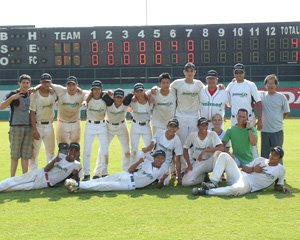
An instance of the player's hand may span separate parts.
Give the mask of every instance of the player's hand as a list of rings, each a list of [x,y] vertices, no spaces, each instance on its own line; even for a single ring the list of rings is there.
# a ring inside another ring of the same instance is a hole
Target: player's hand
[[[285,193],[291,193],[291,190],[290,189],[286,187],[282,187],[282,192]]]
[[[193,168],[191,164],[189,164],[186,169],[185,172],[185,173],[189,173],[188,172],[193,170]]]
[[[142,148],[142,151],[145,153],[149,152],[148,151],[147,147],[143,147],[145,148]]]
[[[225,86],[222,84],[218,84],[218,89],[221,90],[225,90]]]
[[[40,135],[37,129],[34,129],[33,132],[33,136],[35,140],[40,140]]]
[[[156,95],[158,91],[158,90],[157,86],[155,86],[151,88],[150,92],[152,95]]]
[[[262,173],[264,170],[265,166],[260,166],[262,165],[258,164],[257,165],[253,167],[253,172],[260,173]]]

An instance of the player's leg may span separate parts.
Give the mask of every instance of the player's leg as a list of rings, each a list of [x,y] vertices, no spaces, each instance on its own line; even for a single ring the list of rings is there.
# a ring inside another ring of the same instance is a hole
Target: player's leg
[[[78,119],[78,121],[74,123],[70,123],[71,128],[70,135],[70,142],[73,142],[80,143],[81,129],[80,125],[80,121]]]
[[[131,124],[130,134],[131,152],[131,162],[134,162],[136,159],[136,155],[138,151],[140,135],[140,126],[137,124],[133,122]]]
[[[33,144],[33,152],[31,160],[30,158],[29,161],[29,170],[37,169],[38,167],[38,157],[42,141],[41,137],[39,140],[34,139]]]
[[[43,139],[42,139],[44,144],[46,155],[46,160],[48,164],[51,160],[52,160],[55,155],[55,142],[54,129],[52,123],[50,124],[45,126]]]
[[[99,145],[98,154],[96,162],[96,166],[94,170],[94,176],[107,176],[108,174],[108,169],[107,171],[108,163],[108,140],[106,124],[104,123],[102,123],[104,124],[99,126],[100,130],[98,134],[97,135],[99,141]]]
[[[122,149],[122,167],[123,171],[127,171],[129,167],[130,163],[130,154],[129,139],[129,135],[128,130],[126,125],[124,124],[125,125],[121,127],[120,132],[117,136],[121,145]]]
[[[134,189],[134,182],[131,181],[131,177],[129,173],[120,173],[118,174],[113,174],[113,175],[102,178],[92,180],[84,182],[80,182],[79,188],[82,189],[92,191],[118,191],[129,190]]]
[[[86,124],[84,136],[84,142],[83,159],[83,163],[84,177],[87,179],[90,174],[90,157],[91,159],[92,148],[95,136],[96,136],[93,130],[90,125],[89,126],[87,122]]]
[[[65,143],[69,144],[70,142],[70,137],[71,127],[69,123],[65,123],[60,121],[57,121],[57,129],[56,136],[57,144],[59,145],[61,143]]]
[[[270,149],[271,149],[270,137],[270,133],[265,132],[261,132],[261,157],[268,158],[269,158]]]
[[[207,192],[208,195],[229,196],[237,196],[245,194],[251,191],[251,187],[249,185],[244,179],[243,177],[240,177],[236,183],[230,186],[222,187],[211,189],[210,188]]]
[[[22,127],[16,126],[12,127],[10,127],[9,134],[10,147],[11,165],[11,177],[15,176],[18,165],[18,160],[21,156],[21,145],[23,137],[23,132]]]
[[[22,142],[21,153],[21,160],[22,170],[23,174],[27,172],[28,170],[28,162],[32,157],[32,152],[33,136],[33,132],[31,126],[25,126],[24,129],[24,134]]]
[[[279,146],[281,147],[283,146],[284,138],[284,134],[282,129],[281,131],[273,133],[269,133],[270,135],[270,146],[269,153],[271,149],[273,147]],[[283,160],[281,157],[280,163],[283,164]]]
[[[151,142],[152,138],[152,134],[150,126],[144,126],[143,129],[142,133],[142,137],[144,145],[145,146],[149,146]]]
[[[14,177],[8,178],[0,182],[0,192],[5,191],[9,191],[28,190],[33,189],[32,186],[33,188],[35,177],[35,172],[38,170],[34,170],[29,172],[28,172],[20,176],[16,176]]]

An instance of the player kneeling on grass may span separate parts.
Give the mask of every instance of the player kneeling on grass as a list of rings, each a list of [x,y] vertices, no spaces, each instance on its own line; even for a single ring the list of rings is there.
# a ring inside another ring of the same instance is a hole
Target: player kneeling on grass
[[[77,143],[71,143],[69,149],[68,153],[65,157],[61,157],[57,156],[44,167],[46,168],[35,169],[21,176],[12,177],[4,180],[0,182],[0,192],[7,191],[11,191],[30,190],[51,187],[62,181],[68,177],[72,174],[74,178],[78,179],[78,175],[81,168],[81,164],[75,160],[80,154],[80,145]]]
[[[66,188],[71,192],[75,192],[79,189],[83,189],[93,191],[114,191],[133,190],[137,188],[142,188],[147,186],[158,180],[158,187],[163,187],[163,183],[166,178],[169,175],[164,173],[164,169],[161,167],[165,160],[166,155],[163,150],[155,150],[151,155],[147,154],[134,163],[129,167],[128,172],[117,173],[106,177],[82,182],[77,182],[73,179],[66,179],[65,184]]]
[[[284,186],[285,170],[283,166],[279,163],[285,153],[281,147],[277,146],[272,149],[268,159],[260,157],[255,159],[255,160],[240,170],[231,156],[226,153],[221,153],[216,161],[210,182],[204,182],[201,184],[201,188],[193,188],[192,193],[195,195],[218,195],[227,196],[232,195],[237,196],[252,192],[258,191],[268,187],[275,182],[275,186],[274,187],[276,191],[288,193],[290,190]],[[218,187],[218,183],[223,172],[224,170],[227,175],[227,180],[230,186],[222,187]]]

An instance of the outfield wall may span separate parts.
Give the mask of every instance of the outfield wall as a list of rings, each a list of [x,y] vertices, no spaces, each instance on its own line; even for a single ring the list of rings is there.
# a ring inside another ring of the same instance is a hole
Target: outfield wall
[[[290,105],[291,111],[290,115],[288,116],[295,117],[300,117],[300,82],[296,82],[292,81],[294,82],[280,82],[279,86],[278,91],[283,93],[287,98]],[[133,85],[134,84],[125,84],[121,85],[105,84],[104,87],[106,90],[111,89],[122,88],[127,92],[128,92],[132,91]],[[10,92],[13,89],[15,89],[19,87],[16,85],[3,85],[1,86],[0,87],[0,97],[1,101],[5,98],[6,94]],[[0,112],[0,120],[8,120],[9,118],[9,110],[8,108]],[[148,89],[155,85],[154,83],[145,83],[144,86]],[[260,90],[264,90],[264,88],[263,83],[256,83],[256,84]],[[79,86],[83,89],[88,89],[91,87],[88,85],[81,85]],[[85,113],[84,108],[81,113],[81,117],[85,119]],[[226,116],[230,116],[230,112],[228,109],[226,112]],[[229,83],[224,83],[225,86]]]

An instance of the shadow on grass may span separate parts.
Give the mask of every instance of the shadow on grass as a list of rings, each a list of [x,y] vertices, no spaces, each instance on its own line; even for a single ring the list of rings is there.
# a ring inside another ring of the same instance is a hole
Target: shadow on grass
[[[63,183],[55,187],[37,190],[0,193],[0,204],[2,204],[13,201],[16,201],[20,203],[27,203],[35,199],[40,199],[44,198],[49,200],[50,202],[68,198],[77,198],[81,200],[88,200],[95,197],[104,198],[115,198],[122,195],[126,195],[131,198],[137,198],[145,196],[155,196],[159,198],[166,199],[172,196],[185,196],[189,200],[196,200],[200,197],[191,195],[191,187],[184,187],[176,186],[172,183],[171,185],[162,189],[158,189],[153,185],[147,187],[142,189],[138,189],[129,191],[107,192],[85,191],[80,190],[75,193],[70,193],[64,188]],[[247,194],[242,196],[236,197],[228,197],[224,196],[219,198],[226,200],[234,198],[242,198],[251,200],[256,199],[261,195],[274,195],[275,198],[281,199],[294,197],[300,193],[300,189],[294,188],[287,184],[286,186],[292,190],[292,193],[286,194],[274,191],[272,186],[262,191]],[[203,198],[209,198],[212,196],[204,196]],[[222,183],[221,186],[225,186],[227,184]]]

